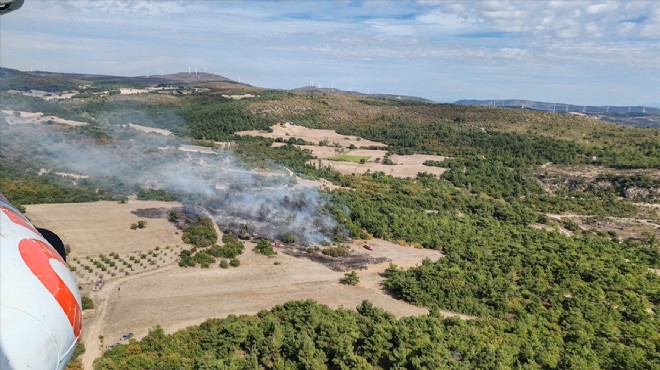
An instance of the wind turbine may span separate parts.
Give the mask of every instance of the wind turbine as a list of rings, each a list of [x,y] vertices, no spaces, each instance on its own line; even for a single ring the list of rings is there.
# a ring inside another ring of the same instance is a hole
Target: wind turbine
[[[553,113],[555,113],[556,107],[556,103],[553,103]]]

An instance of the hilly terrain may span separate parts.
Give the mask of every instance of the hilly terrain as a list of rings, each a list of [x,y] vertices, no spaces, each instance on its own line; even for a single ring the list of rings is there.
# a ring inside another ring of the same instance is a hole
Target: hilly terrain
[[[641,106],[581,106],[573,104],[544,102],[517,99],[499,100],[462,100],[456,101],[455,104],[482,106],[487,106],[502,107],[520,109],[529,109],[576,115],[616,123],[633,126],[660,128],[660,108]]]
[[[660,368],[660,315],[660,130],[649,125],[621,125],[577,114],[561,114],[539,108],[515,109],[469,102],[442,104],[396,95],[369,95],[310,87],[288,91],[259,88],[209,74],[180,74],[145,78],[29,73],[5,69],[0,70],[0,191],[35,220],[48,224],[70,244],[72,265],[84,293],[97,307],[85,313],[84,343],[87,350],[70,368],[117,369],[209,368],[348,369],[533,368]],[[115,343],[121,333],[131,330],[137,338]],[[89,247],[82,229],[100,241]],[[94,281],[104,279],[106,287],[94,290]]]

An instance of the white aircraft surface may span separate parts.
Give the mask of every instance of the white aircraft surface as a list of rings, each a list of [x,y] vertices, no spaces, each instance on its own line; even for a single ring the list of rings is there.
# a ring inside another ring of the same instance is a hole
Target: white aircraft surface
[[[35,228],[28,219],[10,204],[4,196],[0,193],[0,369],[64,369],[73,355],[82,327],[81,299],[76,281],[65,260],[64,247],[58,237],[50,231]],[[59,251],[50,244],[55,244],[63,250]]]

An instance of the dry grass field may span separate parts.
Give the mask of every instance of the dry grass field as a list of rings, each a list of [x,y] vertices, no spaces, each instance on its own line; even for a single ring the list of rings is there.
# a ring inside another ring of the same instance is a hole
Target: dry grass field
[[[83,126],[89,124],[86,122],[70,120],[55,116],[46,116],[41,112],[33,112],[15,111],[21,114],[18,116],[14,116],[14,111],[2,110],[1,112],[8,115],[7,122],[10,124],[25,124],[48,123],[49,121],[57,124],[61,124],[71,126]]]
[[[181,268],[174,264],[158,270],[110,281],[95,298],[98,309],[92,315],[86,317],[86,341],[97,345],[88,346],[87,361],[91,361],[106,346],[119,341],[119,337],[126,332],[133,332],[138,339],[147,334],[150,328],[160,324],[168,333],[190,326],[198,324],[211,317],[225,317],[231,314],[253,314],[291,300],[313,299],[329,306],[354,308],[366,299],[398,316],[425,314],[427,310],[393,298],[382,290],[382,273],[389,263],[371,266],[358,272],[361,280],[357,286],[348,286],[338,283],[344,273],[331,270],[323,265],[306,259],[292,257],[281,252],[272,258],[252,253],[253,243],[246,243],[246,250],[239,258],[242,265],[225,269],[220,268],[217,263],[206,269],[198,268]],[[359,241],[353,245],[354,253],[368,253],[378,257],[386,257],[401,267],[419,264],[425,258],[437,259],[441,257],[440,252],[404,247],[381,240],[374,240],[369,243],[375,246],[373,251],[363,250]],[[98,336],[103,336],[105,342],[98,344]]]
[[[347,149],[352,144],[357,147],[364,146],[386,146],[385,144],[373,142],[355,137],[345,137],[331,130],[323,130],[313,129],[288,124],[272,126],[274,133],[268,133],[264,131],[246,131],[237,133],[243,135],[261,136],[275,138],[280,137],[285,138],[292,137],[301,138],[315,143],[326,138],[332,143],[337,143],[337,146],[304,145],[294,145],[303,150],[309,150],[317,159],[308,162],[315,166],[328,166],[345,175],[357,175],[369,172],[383,172],[394,177],[407,178],[415,178],[419,172],[427,172],[439,177],[448,170],[445,168],[422,165],[426,160],[443,161],[449,157],[434,155],[391,155],[390,158],[394,165],[385,165],[381,163],[388,150],[361,149]],[[365,163],[346,161],[330,160],[340,155],[360,157],[368,157]],[[287,144],[275,142],[273,146],[282,146]]]
[[[71,247],[71,257],[91,256],[113,252],[122,253],[151,250],[157,247],[174,246],[182,244],[180,236],[177,229],[165,219],[147,219],[139,217],[130,212],[138,209],[164,207],[169,208],[181,206],[176,202],[165,202],[130,200],[126,203],[112,202],[108,201],[87,203],[50,204],[26,205],[26,214],[35,225],[52,230],[60,236],[64,243]],[[147,220],[147,227],[143,229],[132,230],[130,225],[140,220]]]
[[[379,171],[394,177],[407,178],[415,178],[419,172],[427,172],[435,175],[439,177],[448,170],[445,168],[435,167],[420,165],[386,165],[368,162],[363,164],[359,163],[338,161],[321,160],[321,164],[324,166],[329,166],[341,173],[347,175],[354,175],[363,174],[367,172],[377,172]],[[318,164],[318,160],[309,161],[310,164],[316,165]]]
[[[238,135],[260,136],[274,138],[272,139],[281,138],[287,140],[292,137],[299,138],[313,143],[317,143],[327,139],[330,145],[336,144],[341,147],[348,147],[352,144],[359,148],[362,147],[379,146],[384,147],[386,144],[368,140],[353,136],[342,135],[337,133],[333,130],[328,130],[312,129],[296,125],[292,125],[288,123],[281,124],[272,126],[273,132],[271,133],[257,130],[237,132]]]
[[[128,126],[137,130],[140,131],[147,133],[155,133],[160,134],[166,136],[175,136],[169,130],[150,127],[140,125],[131,123],[129,123]]]
[[[100,202],[81,204],[47,204],[27,206],[27,214],[36,225],[54,230],[72,249],[69,259],[85,295],[90,295],[96,308],[84,312],[83,341],[88,349],[82,358],[85,369],[91,369],[93,360],[102,354],[107,346],[119,341],[119,337],[126,332],[133,332],[138,339],[147,334],[150,328],[160,324],[168,333],[197,324],[209,318],[225,317],[231,314],[253,314],[291,300],[313,299],[329,306],[354,308],[366,299],[398,316],[425,314],[427,310],[393,298],[382,289],[382,273],[390,262],[380,263],[359,271],[360,283],[356,286],[348,286],[338,283],[344,273],[332,270],[324,265],[305,258],[296,258],[281,252],[271,258],[252,252],[253,242],[247,242],[239,267],[219,268],[219,260],[208,269],[179,267],[176,263],[178,253],[183,246],[175,227],[164,219],[146,219],[148,227],[132,231],[129,226],[141,219],[130,212],[140,208],[177,207],[180,203],[132,200],[125,204],[113,202]],[[353,253],[385,258],[389,261],[403,267],[419,264],[424,258],[439,259],[442,255],[438,251],[405,247],[376,238],[368,243],[375,247],[371,252],[361,247],[365,242],[354,241],[352,245]],[[98,280],[98,273],[103,273],[104,286],[99,290],[92,290],[92,282]],[[103,271],[91,261],[103,266],[108,270]],[[86,272],[85,265],[93,269],[92,273]]]

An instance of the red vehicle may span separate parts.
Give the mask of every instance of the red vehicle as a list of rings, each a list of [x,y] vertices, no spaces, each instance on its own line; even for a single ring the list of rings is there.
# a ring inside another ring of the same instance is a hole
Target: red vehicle
[[[366,243],[363,247],[368,250],[370,250],[370,251],[374,249],[373,246],[367,244]]]

